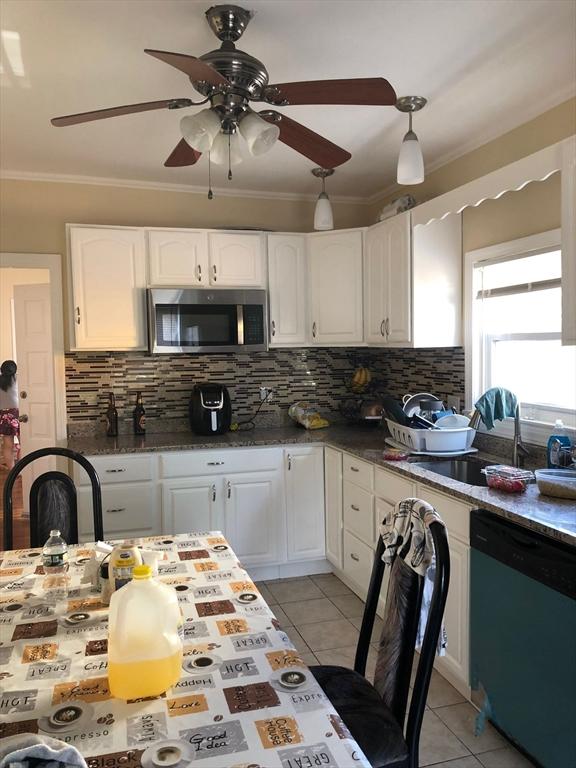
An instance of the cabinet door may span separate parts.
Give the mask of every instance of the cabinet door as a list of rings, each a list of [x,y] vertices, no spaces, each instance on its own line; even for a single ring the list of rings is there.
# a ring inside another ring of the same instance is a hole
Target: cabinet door
[[[312,343],[317,345],[334,344],[348,345],[361,343],[363,339],[362,284],[362,232],[345,232],[310,236],[309,241],[311,308],[311,323]]]
[[[223,530],[223,516],[222,479],[215,477],[194,477],[178,480],[171,480],[162,482],[162,529],[164,534],[172,534],[211,530]]]
[[[104,536],[108,540],[126,537],[149,536],[160,533],[160,522],[156,487],[150,482],[126,483],[115,485],[101,485]],[[77,489],[78,526],[79,540],[84,541],[94,541],[92,494],[91,487],[85,486]]]
[[[251,472],[226,476],[224,488],[225,500],[225,534],[236,554],[244,566],[276,564],[285,560],[282,544],[283,538],[282,523],[285,518],[282,483],[280,470],[264,472]]]
[[[73,305],[72,309],[75,343],[74,349],[99,350],[119,350],[142,349],[146,347],[145,289],[146,285],[145,252],[145,239],[143,230],[129,229],[70,227],[70,247]]]
[[[288,560],[296,560],[324,558],[325,552],[323,452],[321,448],[313,447],[285,449],[287,544]]]
[[[264,236],[260,234],[228,233],[209,233],[210,284],[216,287],[222,286],[243,287],[263,287],[265,274],[264,266],[265,246]]]
[[[388,295],[387,287],[388,273],[388,253],[387,222],[383,222],[367,229],[365,237],[364,266],[364,323],[365,341],[372,345],[384,345],[386,341],[386,320],[388,313],[387,299]]]
[[[435,665],[441,672],[445,672],[449,678],[456,683],[461,683],[465,690],[469,685],[469,558],[470,548],[455,538],[450,539],[450,585],[444,615],[444,619],[448,640],[445,656],[436,658]]]
[[[412,337],[411,328],[411,253],[410,212],[405,212],[394,217],[386,222],[386,250],[387,254],[386,281],[386,298],[387,312],[386,339],[387,343],[398,344],[411,342]]]
[[[202,286],[208,284],[208,237],[206,232],[169,230],[148,230],[149,256],[149,281],[151,286]]]
[[[307,290],[305,238],[303,235],[268,235],[269,291],[270,341],[270,346],[287,345],[304,345],[307,340],[307,309],[306,294]]]
[[[343,497],[342,470],[342,453],[328,447],[325,450],[325,505],[326,527],[326,556],[329,561],[338,568],[342,569],[342,533]]]

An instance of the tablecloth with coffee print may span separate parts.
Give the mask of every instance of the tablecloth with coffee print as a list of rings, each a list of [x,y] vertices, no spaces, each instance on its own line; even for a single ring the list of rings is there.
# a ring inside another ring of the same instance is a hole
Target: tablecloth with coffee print
[[[80,583],[85,564],[92,552],[92,545],[71,546],[68,576],[44,576],[39,549],[0,552],[0,737],[26,732],[53,736],[78,747],[91,768],[154,768],[160,764],[181,767],[197,762],[206,768],[344,768],[370,765],[306,667],[220,532],[202,532],[133,540],[162,553],[158,578],[176,588],[183,616],[184,660],[180,681],[162,697],[125,702],[111,697],[107,680],[107,609],[90,585]],[[301,673],[287,678],[286,671]]]

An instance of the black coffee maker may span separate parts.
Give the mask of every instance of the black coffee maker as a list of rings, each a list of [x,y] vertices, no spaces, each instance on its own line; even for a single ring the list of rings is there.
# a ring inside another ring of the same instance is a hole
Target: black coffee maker
[[[229,431],[231,423],[231,404],[228,390],[224,385],[212,383],[203,383],[194,386],[189,405],[189,417],[191,430],[197,434],[203,435],[222,434]]]

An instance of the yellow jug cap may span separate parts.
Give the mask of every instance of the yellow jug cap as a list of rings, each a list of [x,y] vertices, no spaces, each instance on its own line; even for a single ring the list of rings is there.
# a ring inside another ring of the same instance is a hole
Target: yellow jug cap
[[[138,579],[149,578],[152,574],[152,570],[150,566],[144,564],[142,565],[138,565],[133,568],[133,578]]]

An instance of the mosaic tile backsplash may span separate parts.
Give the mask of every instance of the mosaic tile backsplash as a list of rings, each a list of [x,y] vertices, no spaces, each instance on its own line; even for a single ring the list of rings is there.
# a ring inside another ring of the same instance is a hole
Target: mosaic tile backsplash
[[[181,355],[150,355],[142,353],[70,353],[66,355],[66,378],[68,425],[70,435],[104,432],[104,415],[110,390],[115,394],[121,432],[131,432],[131,417],[137,391],[142,391],[148,430],[157,432],[187,430],[188,401],[193,384],[209,380],[221,383],[229,388],[233,409],[233,421],[251,418],[259,404],[259,386],[267,386],[274,390],[272,400],[262,406],[257,423],[261,426],[275,426],[288,423],[287,408],[297,400],[307,400],[323,414],[334,420],[339,420],[339,403],[352,396],[349,385],[354,369],[360,364],[368,366],[388,394],[399,397],[408,392],[431,392],[444,399],[449,395],[464,397],[464,356],[462,348],[420,349],[287,349],[245,354]]]

